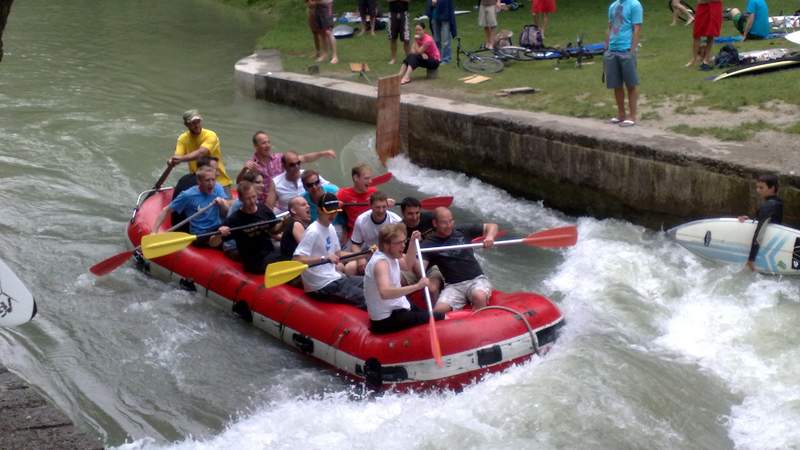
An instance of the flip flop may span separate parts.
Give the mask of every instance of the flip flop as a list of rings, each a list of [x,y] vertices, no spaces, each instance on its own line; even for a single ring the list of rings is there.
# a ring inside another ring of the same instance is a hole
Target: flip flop
[[[631,127],[635,125],[635,122],[631,120],[625,120],[619,123],[620,128],[621,127]]]
[[[608,122],[611,124],[619,124],[623,120],[616,117],[612,117]]]
[[[405,80],[407,81],[401,81],[400,85],[401,84],[402,85],[409,84],[410,82],[410,80]]]

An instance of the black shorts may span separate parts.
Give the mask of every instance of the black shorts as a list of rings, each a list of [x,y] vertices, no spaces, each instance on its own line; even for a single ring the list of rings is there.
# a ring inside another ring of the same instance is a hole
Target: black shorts
[[[358,5],[359,13],[363,21],[367,16],[371,17],[372,21],[376,21],[377,9],[377,0],[359,0]]]
[[[357,307],[366,310],[366,305],[363,290],[363,277],[359,276],[344,276],[330,283],[318,290],[309,293],[310,296],[320,301],[349,304]]]
[[[398,39],[402,42],[410,42],[409,16],[407,11],[401,12],[390,12],[390,17],[388,31],[389,40],[393,41]]]
[[[334,22],[332,2],[325,4],[319,4],[315,5],[312,16],[309,23],[312,31],[316,33],[332,29]]]

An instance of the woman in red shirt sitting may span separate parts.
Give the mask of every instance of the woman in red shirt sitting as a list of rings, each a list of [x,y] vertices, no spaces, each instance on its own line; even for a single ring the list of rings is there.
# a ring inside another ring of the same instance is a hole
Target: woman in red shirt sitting
[[[425,33],[425,26],[423,22],[418,22],[415,27],[415,42],[404,61],[400,71],[401,79],[401,84],[410,84],[412,71],[418,67],[423,67],[429,70],[436,70],[440,63],[440,54],[434,40],[429,34]]]

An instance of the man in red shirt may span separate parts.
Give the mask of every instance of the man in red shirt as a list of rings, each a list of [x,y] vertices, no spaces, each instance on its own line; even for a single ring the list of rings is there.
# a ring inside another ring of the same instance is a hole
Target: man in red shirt
[[[355,220],[362,213],[370,209],[369,202],[371,195],[376,192],[376,188],[370,186],[372,178],[372,169],[367,163],[360,163],[351,169],[351,177],[353,181],[353,186],[339,189],[337,196],[343,204],[342,209],[347,218],[346,227],[346,236],[348,240],[352,233]],[[388,201],[389,207],[395,206],[395,200],[390,198]],[[355,206],[351,203],[359,203]]]

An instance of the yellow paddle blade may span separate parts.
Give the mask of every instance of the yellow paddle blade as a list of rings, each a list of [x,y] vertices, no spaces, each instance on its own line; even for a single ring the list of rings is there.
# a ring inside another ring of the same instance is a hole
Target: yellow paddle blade
[[[163,232],[165,233],[145,235],[142,239],[141,245],[143,256],[147,259],[152,259],[167,255],[181,250],[185,248],[192,242],[197,239],[197,236],[191,234],[180,232]]]
[[[288,282],[295,278],[307,269],[310,266],[296,261],[282,261],[267,265],[265,276],[265,286],[269,288],[283,284]]]

